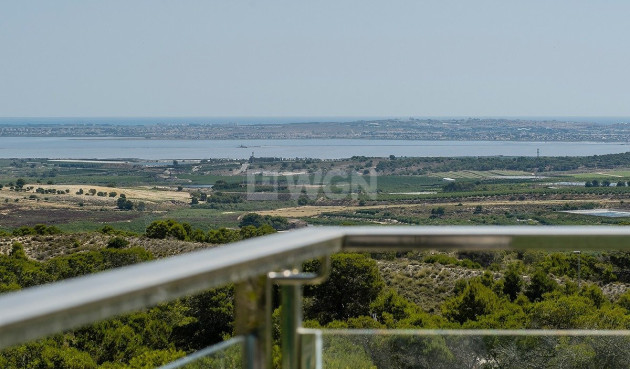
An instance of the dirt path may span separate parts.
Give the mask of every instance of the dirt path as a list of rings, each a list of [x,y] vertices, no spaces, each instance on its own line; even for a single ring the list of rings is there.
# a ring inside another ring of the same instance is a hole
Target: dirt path
[[[619,175],[610,174],[601,172],[597,172],[597,174],[611,177],[623,178],[623,176]]]

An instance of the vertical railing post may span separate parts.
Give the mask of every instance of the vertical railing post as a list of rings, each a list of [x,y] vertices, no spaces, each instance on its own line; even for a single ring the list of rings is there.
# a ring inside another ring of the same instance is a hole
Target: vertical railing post
[[[308,332],[300,334],[300,343],[301,347],[300,354],[300,369],[322,369],[323,365],[323,343],[321,330],[309,330]]]
[[[243,365],[243,369],[271,369],[271,351],[270,332],[271,328],[269,322],[270,311],[266,293],[267,279],[266,275],[256,278],[252,278],[235,285],[235,334],[244,336]]]
[[[282,369],[297,369],[299,364],[299,353],[300,349],[298,331],[301,325],[302,317],[302,296],[301,285],[297,284],[293,285],[281,285],[282,308],[281,323],[281,341],[282,363]]]
[[[270,272],[268,275],[268,296],[271,296],[271,281],[280,285],[282,310],[280,319],[281,337],[282,369],[297,369],[305,366],[301,364],[301,353],[303,350],[300,340],[301,337],[298,332],[302,324],[302,286],[305,284],[316,284],[320,283],[326,279],[330,272],[331,262],[329,257],[325,257],[320,260],[320,264],[319,273],[304,273],[300,272],[300,268],[288,269],[281,272]]]

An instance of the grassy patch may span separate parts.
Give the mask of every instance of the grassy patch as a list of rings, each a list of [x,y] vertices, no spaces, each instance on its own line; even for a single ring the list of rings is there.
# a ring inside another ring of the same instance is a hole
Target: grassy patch
[[[441,187],[444,183],[441,179],[425,176],[401,176],[381,175],[377,177],[377,189],[383,192],[412,192],[434,190],[438,187]]]
[[[221,180],[225,181],[227,183],[245,183],[247,178],[244,176],[233,176],[211,175],[183,174],[178,174],[177,177],[184,180],[189,180],[190,184],[197,185],[205,185],[214,184],[216,181]]]

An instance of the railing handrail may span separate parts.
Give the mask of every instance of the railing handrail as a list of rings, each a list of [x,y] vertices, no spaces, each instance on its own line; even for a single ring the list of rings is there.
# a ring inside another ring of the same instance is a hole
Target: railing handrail
[[[298,232],[282,233],[238,242],[226,247],[220,247],[183,254],[167,258],[30,288],[0,296],[0,348],[38,338],[124,313],[133,311],[212,288],[265,274],[272,270],[294,265],[309,259],[325,256],[340,250],[342,235],[337,229],[305,229]]]
[[[492,250],[519,249],[557,251],[588,250],[617,250],[630,249],[630,227],[610,226],[413,226],[363,227],[345,227],[340,230],[345,236],[342,248],[347,251],[383,251],[431,249],[474,250]]]
[[[597,226],[542,227],[512,226],[438,227],[398,227],[309,227],[304,229],[241,241],[228,246],[199,251],[27,289],[0,296],[0,348],[23,342],[164,302],[222,285],[241,281],[281,268],[296,265],[310,259],[326,256],[341,250],[362,251],[448,248],[453,249],[503,249],[524,248],[564,250],[630,249],[630,227]]]
[[[630,330],[594,329],[337,329],[323,329],[299,328],[298,333],[303,335],[306,334],[320,334],[324,336],[414,336],[440,336],[444,337],[448,336],[471,337],[481,336],[486,337],[490,336],[515,337],[584,337],[630,337]]]

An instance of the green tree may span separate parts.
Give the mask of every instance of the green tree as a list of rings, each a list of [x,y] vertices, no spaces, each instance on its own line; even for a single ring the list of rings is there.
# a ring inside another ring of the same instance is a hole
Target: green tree
[[[597,286],[593,284],[589,284],[584,286],[580,292],[579,295],[585,297],[592,301],[595,307],[601,308],[604,303],[608,301],[601,289]]]
[[[302,195],[298,198],[297,203],[299,206],[303,206],[308,205],[310,201],[308,197],[304,195]]]
[[[366,256],[358,254],[338,254],[331,257],[331,272],[329,278],[323,283],[305,292],[307,296],[312,297],[312,302],[307,308],[307,316],[316,319],[324,324],[334,320],[343,320],[364,315],[369,315],[371,303],[375,300],[383,288],[384,284],[375,261]],[[314,261],[305,266],[305,270],[314,271],[319,270],[319,261]]]
[[[129,200],[128,200],[121,195],[121,197],[118,198],[117,203],[117,208],[121,210],[132,210],[133,208],[133,202]]]
[[[42,349],[41,360],[42,368],[53,368],[76,369],[86,369],[97,368],[97,364],[90,355],[86,352],[81,351],[73,347],[58,347],[51,345],[47,345]]]
[[[192,241],[199,242],[205,242],[206,240],[206,233],[199,229],[195,229],[190,236],[190,238]]]
[[[173,330],[173,337],[178,347],[183,347],[186,351],[193,350],[197,350],[218,342],[222,341],[224,337],[232,332],[232,323],[234,319],[234,294],[233,287],[230,286],[208,291],[185,299],[184,303],[188,307],[187,316],[193,317],[189,323],[179,326]]]
[[[445,213],[445,208],[443,207],[439,207],[431,209],[431,216],[434,217],[442,217]]]
[[[533,275],[529,284],[526,289],[525,294],[531,302],[540,301],[542,298],[543,294],[551,292],[557,288],[557,283],[548,276],[542,269],[538,269]]]
[[[22,243],[18,242],[14,242],[12,245],[12,248],[10,252],[10,257],[14,259],[16,259],[27,260],[28,258],[25,251]]]
[[[33,227],[35,234],[42,235],[48,235],[57,234],[61,233],[61,230],[54,226],[47,226],[43,224],[38,224]]]
[[[144,249],[139,247],[130,247],[132,248],[118,249],[112,249],[110,248],[99,250],[102,257],[102,263],[100,267],[107,269],[116,268],[151,260],[153,259],[153,255]]]
[[[177,223],[173,222],[173,224],[170,224],[168,231],[168,236],[169,236],[173,237],[179,240],[186,240],[188,236],[186,230],[182,224]]]
[[[444,316],[453,321],[463,323],[470,320],[475,321],[479,317],[483,315],[489,314],[499,307],[499,299],[493,291],[478,281],[471,281],[459,295],[446,301],[442,309]]]
[[[242,239],[246,239],[251,238],[258,236],[258,228],[252,225],[247,225],[249,226],[242,227],[240,230],[240,235]]]
[[[186,355],[184,351],[171,348],[170,349],[145,351],[130,360],[128,366],[124,369],[153,369],[167,364]]]
[[[21,190],[24,186],[26,183],[26,181],[22,178],[18,178],[15,183],[15,187],[17,190]]]
[[[619,297],[616,302],[616,304],[617,304],[625,309],[630,313],[630,290],[627,290],[626,292],[619,296]]]
[[[129,241],[121,237],[114,237],[108,241],[107,246],[108,248],[121,249],[126,247],[129,245]]]
[[[165,239],[168,233],[169,229],[168,224],[164,221],[154,221],[146,228],[145,234],[148,238],[161,239]]]
[[[208,231],[206,238],[206,242],[220,244],[235,242],[241,240],[241,235],[239,230],[235,230],[226,228],[221,228],[217,230],[212,230]]]
[[[151,223],[147,228],[144,234],[149,238],[163,239],[168,237],[172,237],[176,238],[180,240],[184,240],[189,239],[189,234],[193,232],[189,224],[185,224],[187,227],[173,220],[171,219],[165,221],[163,220],[158,220]],[[191,231],[190,232],[185,229],[187,228]]]
[[[99,231],[104,234],[106,234],[115,233],[115,229],[112,226],[108,225],[104,225]]]
[[[265,223],[264,217],[262,215],[255,213],[248,213],[243,216],[239,224],[239,227],[243,227],[251,225],[251,226],[258,227]]]
[[[511,301],[515,300],[517,296],[522,290],[523,280],[519,272],[518,264],[510,264],[503,278],[503,287],[502,292],[509,297]]]
[[[406,319],[416,311],[412,303],[411,303],[401,296],[395,291],[395,290],[387,288],[389,289],[383,289],[376,299],[371,303],[370,308],[371,313],[375,316],[378,321],[393,328],[394,323]]]
[[[239,224],[239,227],[242,227],[250,225],[254,226],[258,228],[264,225],[268,225],[272,226],[275,230],[285,230],[289,228],[289,224],[287,219],[283,217],[277,216],[271,216],[267,215],[263,216],[255,213],[248,213],[243,216]]]
[[[263,225],[257,228],[258,237],[259,236],[264,236],[262,235],[272,234],[278,232],[270,225]]]
[[[584,318],[595,313],[596,309],[591,300],[585,297],[573,295],[574,296],[562,296],[556,299],[551,299],[536,303],[529,314],[532,320],[531,328],[550,329],[569,329],[586,328],[588,324]]]

